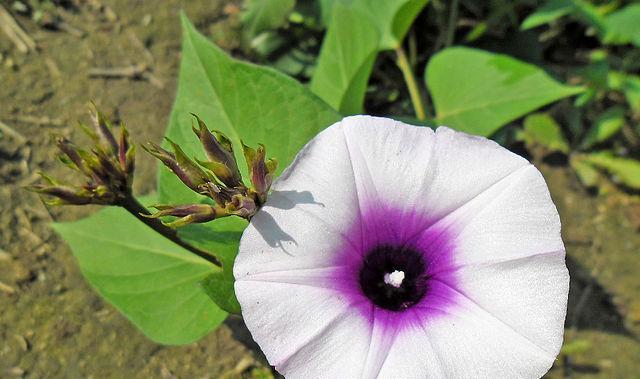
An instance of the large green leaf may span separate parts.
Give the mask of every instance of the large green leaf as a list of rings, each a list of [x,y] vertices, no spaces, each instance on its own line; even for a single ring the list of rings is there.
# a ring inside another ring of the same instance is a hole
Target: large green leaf
[[[204,159],[202,147],[191,129],[193,118],[189,113],[196,113],[210,128],[220,130],[231,138],[236,147],[240,146],[240,139],[252,146],[262,142],[266,147],[268,156],[276,158],[280,162],[277,174],[290,163],[301,147],[321,130],[340,118],[339,114],[293,79],[270,68],[258,66],[233,59],[197,32],[191,23],[183,15],[183,45],[177,97],[175,101],[166,135],[181,146],[188,155]],[[202,201],[202,197],[192,192],[165,168],[161,166],[159,174],[159,196],[162,203],[184,204]],[[225,219],[214,222],[221,228],[233,227]],[[241,152],[235,151],[239,163],[244,161]],[[242,171],[246,176],[246,166],[240,163]]]
[[[78,261],[81,271],[92,286],[110,303],[120,311],[145,334],[154,341],[166,344],[183,344],[195,341],[209,332],[225,319],[226,313],[216,306],[200,287],[199,282],[209,275],[221,271],[208,262],[190,253],[147,227],[121,208],[109,207],[88,218],[71,223],[53,224],[54,228],[68,243]]]
[[[433,57],[428,64],[426,72],[426,82],[435,105],[437,122],[465,132],[486,136],[490,135],[507,123],[556,100],[582,92],[583,88],[566,86],[554,80],[540,68],[504,55],[469,48],[455,47],[444,50]]]
[[[317,66],[309,88],[335,109],[344,114],[354,114],[361,113],[369,77],[377,54],[379,41],[379,34],[376,28],[371,23],[368,17],[361,17],[358,12],[339,3],[334,5],[334,10],[331,22],[323,43]]]
[[[226,269],[213,272],[206,276],[200,283],[205,293],[221,308],[230,313],[240,313],[240,306],[235,295],[234,286],[234,280],[232,268],[234,259],[237,252],[237,244],[241,236],[241,232],[246,226],[246,221],[238,218],[233,218],[225,220],[227,224],[226,230],[221,228],[219,222],[204,224],[192,224],[180,229],[179,234],[181,238],[206,251],[215,251]]]
[[[277,175],[289,164],[301,147],[321,130],[340,118],[339,114],[295,80],[272,69],[234,60],[196,31],[192,24],[183,16],[183,45],[177,97],[174,105],[166,135],[181,146],[187,154],[204,159],[201,145],[191,130],[192,112],[200,116],[210,128],[220,130],[231,138],[237,148],[241,140],[250,145],[265,144],[268,157],[275,157],[280,163]],[[180,232],[183,238],[222,257],[225,270],[221,273],[212,273],[202,284],[208,295],[222,307],[233,312],[237,312],[237,303],[233,291],[232,267],[242,230],[247,226],[245,221],[235,218],[222,218],[202,228],[189,228]],[[175,176],[162,166],[159,173],[159,194],[161,203],[181,204],[201,202],[203,198],[185,187]],[[245,164],[240,164],[243,175],[247,177]],[[244,162],[240,152],[236,151],[238,162]]]

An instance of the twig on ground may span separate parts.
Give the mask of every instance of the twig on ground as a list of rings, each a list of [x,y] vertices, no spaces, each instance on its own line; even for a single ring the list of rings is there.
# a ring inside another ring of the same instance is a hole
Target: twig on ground
[[[94,68],[89,71],[89,77],[96,77],[108,79],[112,79],[125,78],[133,80],[145,80],[149,82],[153,85],[159,88],[163,88],[163,83],[152,74],[148,65],[146,64],[138,64],[124,67],[104,68]]]
[[[6,117],[6,119],[12,121],[16,122],[20,122],[42,126],[62,126],[65,124],[60,120],[55,118],[51,118],[47,116],[22,115],[21,115],[12,116]]]
[[[0,292],[2,292],[12,295],[16,293],[16,290],[12,287],[2,282],[0,282]]]
[[[149,50],[142,42],[134,32],[130,29],[128,29],[127,34],[129,38],[133,45],[142,51],[145,59],[149,65],[149,66],[153,66],[155,64],[155,60],[153,56]]]
[[[35,41],[22,29],[10,13],[0,3],[0,28],[14,44],[19,51],[23,53],[27,53],[31,51],[35,51],[37,48]]]
[[[15,141],[19,143],[20,144],[25,144],[27,143],[27,139],[23,135],[7,125],[1,121],[0,122],[0,132],[10,136],[15,139]]]

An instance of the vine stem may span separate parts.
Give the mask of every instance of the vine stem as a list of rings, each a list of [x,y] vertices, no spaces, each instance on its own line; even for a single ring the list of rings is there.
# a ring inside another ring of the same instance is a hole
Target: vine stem
[[[216,266],[222,268],[222,262],[216,256],[209,252],[200,249],[188,243],[179,237],[175,229],[166,226],[158,219],[143,216],[152,214],[141,204],[130,194],[117,204],[126,210],[135,217],[161,235],[192,253],[202,258]]]
[[[426,118],[425,106],[413,71],[406,54],[403,48],[400,46],[395,49],[397,57],[396,64],[402,73],[409,92],[416,116],[420,120],[425,120]]]

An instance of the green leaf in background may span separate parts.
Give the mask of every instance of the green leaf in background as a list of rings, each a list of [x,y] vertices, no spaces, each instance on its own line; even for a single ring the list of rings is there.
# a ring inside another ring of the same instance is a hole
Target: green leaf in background
[[[564,343],[561,349],[560,354],[565,355],[572,355],[581,354],[586,352],[592,348],[592,344],[589,340],[581,339],[574,339],[574,340]]]
[[[603,42],[606,44],[626,44],[630,43],[640,47],[640,4],[634,4],[625,7],[617,11],[606,16],[604,20],[604,33]]]
[[[246,5],[246,9],[242,16],[243,27],[242,31],[245,44],[249,45],[262,32],[278,28],[286,23],[287,17],[292,11],[295,5],[295,0],[247,0]]]
[[[619,132],[625,122],[624,116],[625,112],[624,108],[620,106],[615,106],[605,111],[596,119],[591,127],[587,132],[581,144],[582,148],[587,149],[599,143],[605,142]]]
[[[357,11],[338,3],[334,7],[333,16],[324,40],[316,68],[310,86],[311,90],[335,109],[345,115],[361,113],[363,108],[364,98],[368,82],[376,56],[378,50],[379,34],[367,17],[361,17]]]
[[[526,117],[524,121],[524,127],[521,133],[521,137],[527,146],[532,145],[539,145],[543,146],[550,151],[557,151],[567,154],[569,151],[569,146],[563,135],[560,127],[552,117],[546,113],[535,113]]]
[[[640,162],[634,159],[619,157],[608,151],[603,151],[584,155],[584,161],[587,163],[599,168],[603,169],[613,176],[616,180],[618,182],[630,188],[636,189],[640,189]]]
[[[192,112],[199,115],[207,124],[209,128],[219,130],[231,138],[237,149],[240,145],[240,139],[252,146],[262,143],[266,146],[268,157],[274,157],[279,161],[278,174],[290,163],[302,146],[322,129],[339,120],[341,116],[295,80],[272,69],[234,60],[196,31],[192,24],[183,16],[183,45],[177,97],[175,101],[166,135],[181,146],[188,155],[204,158],[201,145],[191,130]],[[228,217],[214,221],[208,229],[186,229],[181,234],[189,241],[222,256],[225,269],[223,273],[213,273],[202,283],[208,295],[227,310],[237,311],[237,304],[233,290],[232,266],[241,234],[247,223],[237,218]],[[184,204],[201,202],[203,198],[185,187],[175,176],[162,166],[159,172],[159,194],[161,203]],[[243,177],[247,178],[246,165],[240,164]],[[243,163],[242,152],[236,150],[236,158]],[[199,233],[188,232],[191,230],[199,230]],[[220,285],[214,290],[212,284]]]
[[[311,90],[344,115],[362,113],[365,94],[369,78],[377,53],[381,51],[394,49],[400,46],[409,28],[419,13],[427,4],[429,0],[389,0],[374,2],[367,0],[326,0],[321,2],[324,17],[329,14],[327,32],[311,83]]]
[[[578,178],[585,187],[595,187],[600,180],[601,176],[597,169],[585,161],[583,157],[579,155],[574,155],[570,158],[569,162],[571,166],[574,170]]]
[[[199,281],[220,270],[208,262],[183,249],[146,226],[121,208],[108,207],[91,216],[77,222],[54,224],[54,228],[69,244],[84,276],[95,289],[152,340],[165,344],[186,344],[197,340],[219,325],[226,318],[226,312],[217,307],[199,286]]]
[[[540,68],[504,55],[469,48],[456,47],[446,49],[437,54],[429,61],[426,71],[426,82],[431,94],[436,111],[436,117],[438,124],[449,126],[453,128],[478,135],[489,136],[505,124],[522,116],[542,106],[568,96],[582,92],[583,88],[566,86],[554,80]]]
[[[279,161],[278,174],[288,165],[304,144],[324,128],[340,119],[339,114],[295,80],[271,68],[263,67],[233,59],[196,31],[192,24],[183,16],[183,35],[182,58],[179,76],[178,92],[170,118],[170,122],[166,135],[181,146],[187,155],[204,159],[202,147],[191,129],[193,118],[189,113],[196,113],[210,128],[224,132],[239,148],[241,139],[248,145],[265,144],[268,157],[274,157]],[[161,203],[182,204],[198,202],[203,198],[185,187],[170,171],[161,166],[159,174],[159,195]],[[227,226],[227,218],[214,222],[224,230]],[[235,151],[237,160],[243,163],[242,151]],[[242,172],[246,178],[246,165],[240,164]]]
[[[360,0],[320,0],[322,15],[325,24],[330,27],[332,16],[336,11],[335,7],[339,4],[348,7],[357,12],[363,17],[367,17],[380,33],[380,41],[379,45],[381,50],[392,50],[399,46],[404,38],[409,28],[419,13],[427,4],[429,0],[386,0],[382,1]]]
[[[605,21],[604,16],[607,6],[599,7],[588,1],[582,0],[549,0],[535,12],[528,16],[521,24],[521,30],[527,30],[541,25],[550,23],[564,16],[570,16],[595,29],[598,33],[602,34],[605,28]]]
[[[631,109],[636,113],[640,114],[640,77],[636,76],[628,75],[624,83],[622,90]]]
[[[235,295],[234,286],[234,280],[232,268],[233,264],[233,260],[237,252],[237,244],[241,236],[241,232],[246,226],[246,221],[238,218],[233,218],[226,220],[233,225],[226,230],[221,229],[219,222],[204,224],[192,224],[178,230],[180,237],[193,245],[206,251],[214,251],[221,259],[225,270],[218,270],[207,275],[200,283],[204,291],[219,307],[228,312],[238,314],[240,313],[240,306]]]
[[[571,13],[574,9],[573,1],[569,0],[550,0],[527,17],[521,24],[521,30],[527,30],[542,25],[547,24],[558,19],[559,18]]]

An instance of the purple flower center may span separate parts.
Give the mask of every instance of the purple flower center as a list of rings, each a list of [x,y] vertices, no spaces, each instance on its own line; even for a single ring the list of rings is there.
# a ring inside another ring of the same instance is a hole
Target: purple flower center
[[[376,206],[365,207],[361,216],[357,218],[345,234],[346,240],[338,249],[334,263],[336,269],[327,283],[350,302],[352,308],[373,324],[377,322],[390,331],[403,329],[412,325],[422,324],[447,313],[454,303],[458,284],[454,262],[455,246],[453,235],[454,225],[443,225],[435,218],[417,212],[407,212],[389,207],[380,206],[380,201],[375,201]]]
[[[378,307],[393,311],[403,311],[418,303],[424,296],[428,289],[428,282],[429,278],[422,254],[414,249],[401,246],[381,245],[369,251],[363,260],[359,273],[359,281],[362,292]]]

